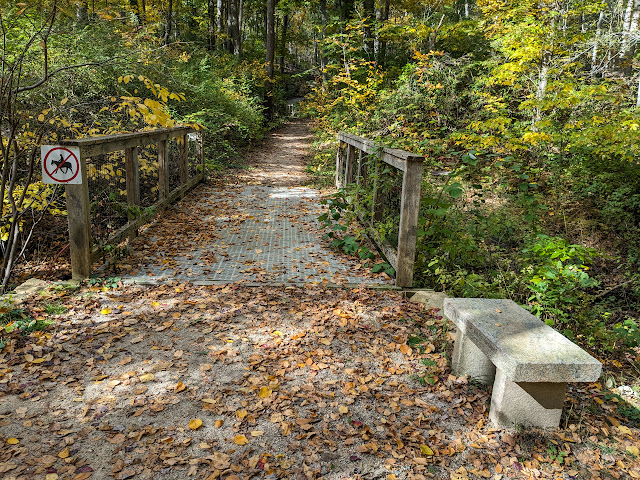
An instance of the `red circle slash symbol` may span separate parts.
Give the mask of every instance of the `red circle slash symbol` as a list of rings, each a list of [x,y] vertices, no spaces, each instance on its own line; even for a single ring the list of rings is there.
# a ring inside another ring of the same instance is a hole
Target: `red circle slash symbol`
[[[62,147],[55,147],[46,154],[44,161],[44,167],[47,175],[56,182],[67,183],[76,178],[80,170],[79,165],[79,161],[75,154],[66,148]],[[69,178],[65,178],[70,171],[73,175]],[[54,176],[58,171],[60,171],[60,175]],[[58,160],[54,157],[58,155]],[[51,170],[55,165],[55,169]]]

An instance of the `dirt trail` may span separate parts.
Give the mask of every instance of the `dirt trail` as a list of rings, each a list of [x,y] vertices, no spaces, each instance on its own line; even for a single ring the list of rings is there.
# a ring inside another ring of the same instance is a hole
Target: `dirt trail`
[[[17,331],[4,335],[5,346],[0,352],[0,477],[7,480],[108,479],[207,480],[284,479],[423,480],[431,478],[464,480],[533,478],[566,479],[640,478],[637,459],[638,429],[615,414],[618,406],[599,394],[600,388],[593,385],[571,386],[559,432],[503,431],[488,427],[489,390],[452,375],[448,364],[451,353],[449,326],[436,311],[408,302],[397,293],[360,288],[328,288],[320,283],[252,287],[242,282],[206,286],[168,280],[159,285],[95,284],[72,289],[52,288],[22,305],[24,315],[54,323],[44,331],[20,336]],[[238,184],[236,188],[297,188],[304,175],[294,139],[289,146],[270,144],[273,149],[289,148],[291,176],[284,176],[281,166],[261,152],[254,170],[242,173],[242,181],[256,181],[261,185]],[[166,217],[177,226],[184,212],[181,205]],[[207,186],[194,195],[199,199],[221,187]],[[192,228],[205,238],[206,228],[192,219]],[[152,258],[158,251],[149,247],[142,255]]]

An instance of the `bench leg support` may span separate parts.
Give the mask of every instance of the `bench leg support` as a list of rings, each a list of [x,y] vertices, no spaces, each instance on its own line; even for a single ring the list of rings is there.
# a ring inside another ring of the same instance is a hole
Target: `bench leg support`
[[[459,376],[467,375],[472,379],[486,385],[491,385],[494,381],[496,369],[487,356],[479,349],[464,335],[460,329],[457,329],[456,336],[452,358],[452,364],[453,372]]]
[[[518,425],[532,426],[545,429],[556,429],[559,425],[566,392],[566,383],[516,383],[507,378],[499,368],[496,372],[492,395],[489,417],[493,424],[499,427],[511,428]]]

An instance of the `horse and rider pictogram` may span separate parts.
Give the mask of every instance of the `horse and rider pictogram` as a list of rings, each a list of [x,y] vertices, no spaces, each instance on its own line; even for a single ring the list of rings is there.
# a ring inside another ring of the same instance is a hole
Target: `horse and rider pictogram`
[[[80,153],[78,147],[48,146],[41,146],[41,152],[43,175],[43,182],[49,184],[78,184],[82,183],[82,177],[80,174]]]

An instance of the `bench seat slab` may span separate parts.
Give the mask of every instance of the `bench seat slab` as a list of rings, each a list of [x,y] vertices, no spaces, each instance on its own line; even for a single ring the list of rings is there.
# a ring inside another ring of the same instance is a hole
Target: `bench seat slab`
[[[567,383],[523,383],[519,384],[511,381],[502,371],[497,369],[492,395],[489,418],[493,424],[499,427],[510,428],[520,426],[531,426],[546,429],[556,429],[559,425],[566,392]]]

